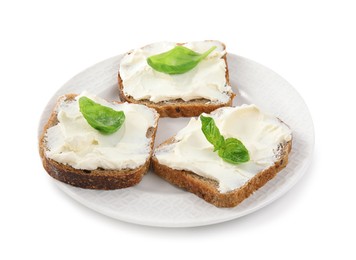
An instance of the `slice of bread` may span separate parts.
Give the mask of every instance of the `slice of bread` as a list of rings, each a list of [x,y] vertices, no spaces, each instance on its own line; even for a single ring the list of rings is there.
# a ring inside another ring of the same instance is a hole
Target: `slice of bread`
[[[152,165],[155,173],[167,181],[196,195],[208,202],[218,207],[234,207],[250,196],[250,195],[263,186],[270,180],[275,177],[277,173],[283,169],[288,164],[288,156],[291,150],[292,144],[292,139],[287,141],[283,141],[273,148],[274,158],[273,164],[261,170],[256,174],[252,175],[244,184],[237,188],[222,193],[219,189],[219,182],[215,179],[210,178],[197,173],[191,170],[167,165],[167,163],[161,163],[157,157],[157,151],[165,153],[165,152],[173,149],[173,154],[178,154],[181,152],[176,152],[172,146],[180,142],[182,138],[180,134],[180,137],[174,136],[164,142],[156,148],[152,158]],[[235,174],[237,173],[231,170],[231,174]],[[221,161],[216,163],[218,164],[225,163]],[[281,120],[280,123],[286,126]],[[211,153],[213,153],[213,148],[211,148]],[[225,109],[223,107],[217,110]],[[214,168],[215,170],[220,168]]]
[[[58,113],[60,106],[67,103],[74,102],[77,96],[76,94],[68,94],[59,98],[56,105],[43,129],[42,133],[39,140],[39,152],[44,167],[50,176],[62,182],[78,187],[89,189],[109,190],[130,187],[140,182],[144,174],[148,171],[150,163],[157,126],[159,115],[155,110],[144,107],[151,113],[154,118],[154,126],[147,128],[146,136],[149,140],[149,146],[147,150],[147,158],[142,164],[135,168],[104,169],[100,167],[93,169],[85,169],[75,168],[67,163],[62,163],[48,157],[47,153],[49,150],[47,137],[48,129],[58,124]],[[122,104],[118,102],[113,102],[113,104]]]
[[[226,97],[224,101],[215,100],[213,101],[203,96],[208,92],[208,90],[201,88],[200,93],[195,93],[196,97],[188,100],[187,97],[168,98],[160,101],[151,101],[149,97],[140,99],[136,99],[127,92],[125,86],[125,78],[122,72],[121,63],[118,75],[118,81],[119,93],[121,100],[133,103],[142,104],[157,110],[161,117],[171,117],[175,118],[180,117],[188,117],[197,116],[204,112],[208,113],[220,107],[231,106],[235,95],[232,91],[230,87],[228,66],[226,56],[225,46],[223,43],[216,41],[203,41],[206,43],[213,43],[220,48],[223,54],[220,58],[225,63],[225,74],[221,77],[224,77],[225,84],[223,93],[221,92],[218,94],[224,94]],[[134,63],[131,67],[139,67],[145,71],[151,71],[153,70],[143,58],[138,64]],[[139,51],[149,50],[147,52],[152,54],[157,54],[151,44],[139,49]],[[134,50],[127,53],[123,59],[130,58],[138,51]],[[180,77],[181,76],[164,74],[165,80],[168,78]],[[178,43],[174,45],[183,45],[187,43]],[[156,72],[157,76],[160,72]],[[147,95],[151,95],[151,93],[147,93]],[[199,63],[197,67],[201,66]]]

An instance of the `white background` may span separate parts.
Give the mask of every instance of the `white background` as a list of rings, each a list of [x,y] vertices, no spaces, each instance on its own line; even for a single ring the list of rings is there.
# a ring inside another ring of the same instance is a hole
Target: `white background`
[[[356,10],[351,1],[223,1],[157,1],[153,0],[139,1],[34,1],[2,1],[0,5],[0,49],[1,127],[0,232],[0,259],[109,259],[134,257],[138,259],[153,257],[157,259],[199,258],[216,259],[294,259],[321,258],[355,259],[356,205],[355,135],[356,71]],[[228,51],[254,60],[272,69],[288,80],[304,98],[310,109],[316,129],[316,145],[312,165],[299,183],[284,196],[264,209],[236,220],[211,226],[185,229],[164,229],[134,225],[111,219],[90,210],[69,198],[56,187],[43,169],[37,151],[37,127],[43,109],[56,90],[74,75],[97,62],[151,42],[163,40],[178,41],[203,40],[215,38],[226,43]]]

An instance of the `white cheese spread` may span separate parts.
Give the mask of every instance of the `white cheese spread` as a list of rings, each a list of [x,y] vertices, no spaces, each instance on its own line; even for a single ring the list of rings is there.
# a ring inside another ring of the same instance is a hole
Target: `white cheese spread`
[[[45,139],[47,148],[46,156],[60,163],[67,164],[77,169],[94,170],[98,168],[109,169],[134,169],[144,164],[150,155],[150,138],[145,137],[147,130],[155,125],[157,115],[153,110],[141,105],[124,103],[120,104],[107,102],[104,100],[86,93],[84,93],[72,101],[62,101],[58,108],[57,113],[58,124],[49,128],[46,133]],[[90,126],[85,119],[79,109],[79,105],[78,100],[81,96],[85,96],[100,104],[120,111],[124,111],[125,115],[125,121],[122,127],[116,132],[106,136]]]
[[[226,72],[226,65],[223,57],[226,53],[224,46],[220,42],[214,41],[203,41],[199,42],[190,42],[182,45],[198,53],[202,53],[208,50],[213,46],[218,47],[211,53],[194,68],[186,73],[181,74],[171,75],[156,71],[147,64],[147,57],[169,51],[178,44],[170,42],[164,42],[154,43],[139,49],[136,49],[124,56],[121,61],[119,71],[122,80],[124,95],[132,97],[137,100],[147,99],[156,103],[162,101],[181,99],[185,101],[196,99],[206,99],[214,103],[225,103],[229,101],[232,92],[231,87],[227,85],[225,74]]]
[[[201,129],[201,122],[199,118],[192,118],[186,127],[179,131],[175,138],[175,143],[156,149],[155,155],[159,163],[169,166],[171,168],[179,170],[188,170],[207,178],[215,180],[219,183],[219,191],[222,193],[229,192],[242,186],[259,172],[272,166],[278,157],[278,146],[291,140],[292,134],[290,129],[276,117],[263,113],[254,105],[244,105],[240,107],[227,107],[221,108],[208,115],[213,118],[222,135],[226,138],[232,137],[240,140],[245,145],[249,152],[250,156],[249,162],[236,165],[223,161],[213,149],[213,145],[208,142]]]

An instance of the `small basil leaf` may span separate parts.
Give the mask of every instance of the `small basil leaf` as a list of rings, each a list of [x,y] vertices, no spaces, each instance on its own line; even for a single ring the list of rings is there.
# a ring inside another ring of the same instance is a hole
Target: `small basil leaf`
[[[151,56],[147,58],[147,62],[151,67],[157,71],[162,72],[168,74],[182,74],[192,69],[197,66],[199,62],[209,55],[217,46],[214,46],[205,52],[201,54],[193,51],[183,46],[178,45],[171,50],[163,53]]]
[[[221,134],[213,119],[209,117],[205,117],[201,114],[200,119],[202,123],[202,131],[207,139],[214,147],[214,152],[218,150],[218,155],[225,161],[229,163],[235,164],[239,164],[250,160],[249,152],[248,151],[241,141],[235,138],[227,138],[226,141]]]
[[[202,123],[202,127],[201,128],[206,138],[214,147],[214,151],[215,151],[219,150],[224,143],[224,138],[220,133],[220,132],[213,119],[214,118],[208,117],[206,117],[202,115],[201,114],[200,119]]]
[[[224,161],[234,164],[238,164],[249,161],[250,159],[248,151],[241,141],[237,139],[233,138],[228,138],[227,140],[226,138],[224,145],[219,149],[218,154]]]
[[[117,111],[109,107],[104,106],[99,104],[88,98],[83,96],[79,99],[79,103],[80,111],[90,126],[97,130],[103,134],[111,134],[117,131],[123,124],[125,120],[125,115],[123,111]]]

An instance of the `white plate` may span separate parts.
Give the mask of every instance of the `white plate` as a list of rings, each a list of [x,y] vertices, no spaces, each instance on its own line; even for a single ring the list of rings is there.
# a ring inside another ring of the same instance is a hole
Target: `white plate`
[[[152,226],[175,227],[186,227],[206,225],[222,222],[237,218],[255,211],[267,205],[281,196],[293,186],[303,175],[311,161],[314,144],[314,132],[312,120],[307,107],[302,98],[290,84],[274,72],[267,68],[255,62],[229,53],[228,60],[231,84],[236,94],[235,105],[255,103],[263,110],[279,117],[290,126],[293,132],[293,146],[288,166],[283,170],[272,180],[235,208],[225,209],[217,208],[192,194],[177,188],[162,180],[150,171],[144,177],[141,183],[133,187],[111,191],[101,191],[80,189],[54,180],[63,191],[76,200],[88,207],[105,215],[128,222]],[[48,118],[58,96],[68,93],[78,93],[85,90],[109,100],[118,100],[117,76],[118,66],[122,54],[99,63],[78,74],[66,83],[51,99],[43,113],[39,127],[40,131]],[[160,119],[156,140],[156,145],[173,135],[188,122],[188,118],[170,119]]]

